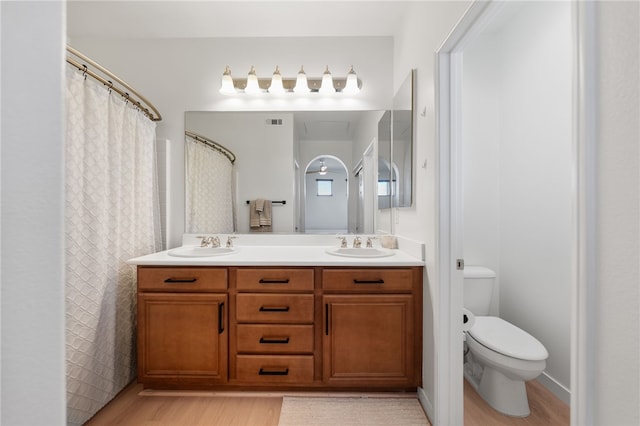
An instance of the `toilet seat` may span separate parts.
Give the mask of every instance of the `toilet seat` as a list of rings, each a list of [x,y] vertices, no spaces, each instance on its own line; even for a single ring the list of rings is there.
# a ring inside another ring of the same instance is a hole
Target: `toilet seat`
[[[524,360],[537,361],[546,360],[548,357],[548,352],[542,343],[528,333],[512,324],[497,317],[485,316],[477,316],[473,327],[468,332],[479,343],[494,351],[513,358]]]

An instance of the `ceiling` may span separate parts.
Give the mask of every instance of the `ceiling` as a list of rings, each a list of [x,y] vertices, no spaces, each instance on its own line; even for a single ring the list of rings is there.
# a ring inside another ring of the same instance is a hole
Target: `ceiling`
[[[362,0],[340,1],[305,0],[273,1],[258,0],[250,1],[239,0],[233,1],[206,0],[196,1],[165,1],[149,0],[127,1],[69,0],[67,4],[67,34],[71,37],[144,38],[254,37],[309,37],[394,36],[401,28],[410,1],[366,1]]]

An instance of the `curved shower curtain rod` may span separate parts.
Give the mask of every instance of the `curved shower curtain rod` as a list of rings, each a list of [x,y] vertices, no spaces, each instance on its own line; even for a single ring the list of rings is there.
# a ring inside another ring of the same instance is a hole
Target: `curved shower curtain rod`
[[[87,57],[72,47],[67,45],[66,47],[67,53],[82,61],[79,62],[71,56],[67,56],[66,61],[75,67],[86,75],[88,75],[107,86],[110,90],[114,91],[137,107],[152,121],[161,121],[162,117],[156,107],[133,88],[108,70]],[[120,87],[114,86],[114,81],[120,86]],[[89,69],[89,66],[96,69]],[[99,75],[96,70],[100,73]]]
[[[185,131],[185,135],[199,142],[203,143],[213,149],[218,151],[224,155],[229,159],[232,164],[234,164],[236,157],[234,153],[222,145],[207,138],[203,136],[187,130]]]

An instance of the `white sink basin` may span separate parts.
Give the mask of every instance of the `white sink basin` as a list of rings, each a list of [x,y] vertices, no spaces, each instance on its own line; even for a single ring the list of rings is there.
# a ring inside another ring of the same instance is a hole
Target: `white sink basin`
[[[202,257],[219,256],[232,254],[237,252],[237,248],[217,247],[210,247],[188,246],[183,246],[168,251],[168,255],[176,257]]]
[[[327,253],[332,255],[348,257],[368,258],[383,257],[392,256],[395,254],[393,250],[389,249],[379,248],[333,248],[325,250]]]

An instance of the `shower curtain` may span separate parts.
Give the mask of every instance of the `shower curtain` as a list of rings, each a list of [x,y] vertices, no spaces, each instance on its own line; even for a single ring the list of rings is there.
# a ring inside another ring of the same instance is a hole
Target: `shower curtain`
[[[66,103],[65,200],[66,341],[67,393],[67,418],[69,424],[83,424],[135,378],[136,268],[125,263],[127,259],[161,250],[155,157],[155,124],[115,93],[111,94],[104,86],[92,79],[85,79],[74,67],[67,68]]]
[[[185,145],[185,187],[186,194],[185,205],[186,233],[230,233],[234,232],[235,217],[234,213],[233,178],[233,164],[226,156],[203,143],[186,136]]]

